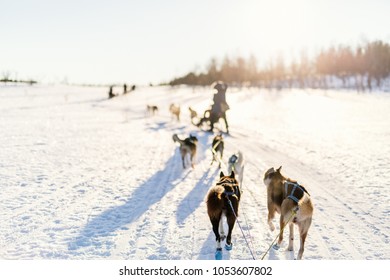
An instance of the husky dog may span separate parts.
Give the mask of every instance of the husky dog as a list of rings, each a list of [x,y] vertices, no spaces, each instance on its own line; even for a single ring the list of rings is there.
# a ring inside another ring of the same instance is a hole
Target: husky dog
[[[179,142],[180,146],[180,150],[182,161],[183,166],[184,170],[186,167],[186,163],[185,165],[187,155],[191,156],[190,157],[191,167],[194,168],[194,162],[197,151],[197,144],[198,140],[196,136],[191,135],[183,140],[180,139],[176,133],[172,137],[174,142]]]
[[[147,113],[152,116],[153,115],[155,115],[158,111],[158,107],[154,105],[147,105]]]
[[[190,117],[191,119],[195,118],[199,117],[198,116],[197,112],[190,107],[188,108],[190,112]]]
[[[178,104],[174,104],[172,103],[169,108],[170,113],[171,111],[172,118],[174,118],[176,116],[177,121],[180,121],[180,116],[181,110],[179,105]]]
[[[212,147],[211,147],[213,155],[213,160],[212,158],[211,166],[214,162],[215,161],[219,161],[219,168],[221,168],[221,164],[223,155],[224,147],[224,140],[222,134],[220,134],[215,136],[212,142]],[[218,152],[219,154],[220,160],[218,160]],[[231,172],[231,170],[228,171]]]
[[[241,151],[238,151],[238,152],[234,154],[229,158],[228,165],[228,172],[234,171],[237,176],[238,176],[238,180],[241,188],[242,186],[243,178],[245,162],[243,154]]]
[[[213,231],[215,235],[217,244],[216,255],[215,254],[216,259],[222,259],[222,252],[221,241],[225,240],[225,235],[223,227],[223,216],[226,216],[228,227],[228,234],[226,238],[225,250],[231,250],[233,245],[232,242],[232,233],[238,213],[239,203],[241,195],[240,189],[233,170],[229,176],[225,176],[223,172],[220,173],[219,181],[209,190],[206,203],[208,215],[211,222]]]
[[[300,247],[297,258],[301,260],[304,250],[304,245],[307,234],[311,224],[314,207],[310,195],[303,186],[292,180],[283,176],[280,171],[282,167],[281,166],[277,169],[271,168],[266,171],[264,177],[264,183],[267,187],[268,223],[272,232],[275,228],[272,222],[276,211],[280,214],[280,233],[278,241],[274,248],[278,250],[283,239],[283,232],[284,228],[288,223],[290,229],[288,250],[293,251],[294,228],[294,224],[298,225],[300,236]]]
[[[196,125],[195,120],[198,119],[198,115],[197,112],[190,107],[188,107],[189,111],[190,111],[190,115],[191,123],[195,125]]]

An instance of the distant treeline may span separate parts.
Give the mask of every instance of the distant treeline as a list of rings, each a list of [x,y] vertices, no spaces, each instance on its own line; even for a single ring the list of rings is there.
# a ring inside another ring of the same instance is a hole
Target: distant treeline
[[[353,88],[363,91],[367,89],[370,90],[375,86],[380,88],[384,80],[390,77],[390,44],[380,41],[366,42],[356,47],[342,45],[330,47],[321,51],[310,59],[306,51],[302,51],[298,59],[292,60],[288,65],[285,61],[282,55],[270,60],[262,67],[258,67],[258,62],[253,55],[247,59],[240,57],[233,58],[225,57],[221,63],[212,58],[207,67],[206,72],[198,74],[191,72],[182,77],[175,79],[168,83],[172,86],[177,85],[208,85],[217,80],[222,80],[232,85],[243,86],[256,86],[268,88],[289,88],[294,87],[307,88],[332,88],[336,87]]]
[[[37,83],[37,81],[33,80],[20,80],[4,79],[0,79],[0,82],[7,83],[26,83],[32,85]]]

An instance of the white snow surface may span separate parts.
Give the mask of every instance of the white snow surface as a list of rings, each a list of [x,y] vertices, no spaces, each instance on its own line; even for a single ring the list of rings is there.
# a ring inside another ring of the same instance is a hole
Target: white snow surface
[[[1,85],[0,90],[0,202],[1,223],[0,230],[0,259],[62,259],[85,260],[110,259],[129,260],[199,260],[214,259],[215,239],[206,210],[205,198],[208,191],[218,179],[220,171],[216,163],[210,167],[212,133],[202,131],[190,123],[188,105],[201,113],[211,104],[212,92],[211,88],[171,87],[148,87],[138,88],[129,94],[107,99],[108,88],[65,86],[23,86]],[[282,173],[304,185],[310,193],[315,207],[313,222],[308,234],[303,258],[307,260],[319,259],[338,260],[381,260],[390,258],[390,95],[385,93],[360,94],[348,91],[300,90],[267,91],[262,89],[228,88],[227,100],[231,108],[227,113],[231,135],[225,135],[225,165],[229,156],[239,149],[245,154],[246,162],[239,219],[243,234],[237,223],[233,231],[233,251],[223,251],[223,260],[251,260],[252,256],[243,235],[244,233],[256,259],[261,259],[278,233],[278,215],[274,221],[277,230],[270,232],[267,223],[266,189],[263,183],[264,172],[270,167],[282,166]],[[174,132],[183,138],[192,133],[198,137],[199,143],[195,168],[183,170],[177,144],[171,139]],[[298,230],[295,230],[294,252],[287,251],[288,230],[285,230],[283,245],[278,251],[271,249],[264,259],[280,260],[295,259],[299,247]],[[181,123],[171,118],[168,108],[174,101],[182,106]],[[146,114],[146,104],[159,106],[159,111],[154,117]]]

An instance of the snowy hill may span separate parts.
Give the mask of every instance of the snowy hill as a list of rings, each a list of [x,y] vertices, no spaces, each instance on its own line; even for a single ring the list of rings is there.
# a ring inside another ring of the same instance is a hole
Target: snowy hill
[[[216,165],[210,166],[212,155],[210,150],[213,134],[201,131],[190,123],[188,105],[201,113],[210,105],[212,94],[211,88],[167,87],[140,88],[133,92],[107,100],[107,88],[36,86],[0,86],[0,125],[1,129],[0,176],[2,225],[0,229],[0,259],[77,259],[195,260],[214,259],[215,242],[206,210],[205,199],[208,189],[217,181],[220,171]],[[278,232],[269,231],[267,223],[266,189],[263,183],[264,172],[270,167],[283,166],[283,173],[305,185],[312,197],[315,207],[313,222],[306,241],[304,259],[389,259],[390,211],[390,96],[386,94],[359,94],[350,92],[298,90],[273,92],[256,89],[231,89],[227,93],[227,100],[231,108],[228,112],[231,134],[225,136],[225,164],[232,153],[241,150],[247,158],[239,220],[257,259],[261,259]],[[195,168],[183,170],[177,144],[171,140],[174,132],[183,137],[191,133],[199,138],[199,148]],[[230,252],[224,251],[224,259],[251,260],[251,253],[237,224],[233,232],[234,249]],[[281,249],[277,251],[271,249],[264,259],[295,259],[300,240],[296,229],[295,252],[286,251],[287,231]],[[182,121],[178,122],[171,118],[167,107],[174,102],[182,106]],[[146,104],[159,106],[156,116],[147,116]]]

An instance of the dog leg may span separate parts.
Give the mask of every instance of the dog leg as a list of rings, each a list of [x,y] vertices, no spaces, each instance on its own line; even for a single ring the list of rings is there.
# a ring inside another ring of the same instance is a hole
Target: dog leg
[[[240,187],[242,187],[243,179],[244,170],[244,166],[242,166],[241,171],[239,175]]]
[[[303,259],[302,258],[304,250],[304,246],[308,231],[311,224],[312,219],[311,217],[298,224],[300,232],[300,248],[298,252],[298,256],[297,259],[299,260]]]
[[[231,213],[229,214],[227,214],[228,232],[227,238],[226,240],[225,249],[228,250],[232,250],[232,247],[233,245],[231,240],[232,236],[232,230],[233,230],[236,219],[234,215]]]
[[[224,241],[226,237],[224,230],[223,222],[224,214],[222,214],[219,222],[219,229],[220,237],[221,241]]]
[[[214,234],[215,234],[217,244],[217,248],[220,248],[221,247],[220,244],[221,239],[218,228],[219,228],[219,219],[215,218],[214,217],[211,221]]]
[[[284,229],[285,225],[284,217],[282,214],[280,217],[280,232],[277,244],[277,245],[280,249],[280,246],[283,240]]]
[[[219,230],[220,222],[222,218],[222,211],[217,211],[217,212],[210,215],[210,212],[209,214],[210,220],[212,224],[212,228],[215,235],[216,240],[216,244],[215,259],[218,260],[222,260],[222,254],[221,237],[219,233]]]
[[[307,236],[307,232],[300,234],[300,248],[298,252],[298,256],[297,259],[300,260],[302,259],[302,257],[304,250],[304,246],[305,240]]]
[[[183,153],[181,157],[182,158],[182,162],[183,168],[184,170],[186,168],[185,163],[185,156]]]
[[[220,222],[222,218],[222,212],[221,214],[217,216],[214,216],[211,220],[213,231],[215,235],[216,239],[216,246],[215,259],[217,260],[221,260],[222,258],[222,250],[221,241],[221,237],[219,233],[219,228]],[[219,218],[217,217],[219,216]]]
[[[295,224],[291,223],[289,225],[290,232],[289,230],[289,242],[288,249],[289,251],[293,251],[294,234],[294,225]]]
[[[210,166],[213,165],[214,161],[215,161],[215,157],[213,153],[213,157],[212,160],[210,164]]]
[[[229,134],[229,128],[225,113],[224,112],[223,118],[225,122],[225,125],[227,134]]]
[[[223,147],[220,152],[220,159],[219,164],[219,168],[221,168],[221,164],[223,157]],[[221,145],[223,144],[222,142]]]
[[[218,161],[218,153],[219,152],[215,151],[214,150],[213,155],[212,163],[217,162],[219,162],[218,167],[221,168],[221,163],[222,162]]]
[[[275,230],[275,226],[273,225],[272,221],[275,215],[275,211],[276,211],[271,201],[270,203],[269,201],[268,206],[268,224],[270,228],[271,231],[274,231]]]

